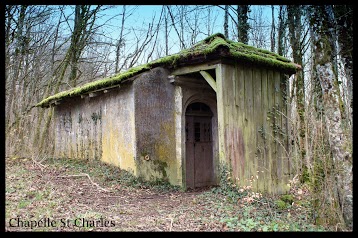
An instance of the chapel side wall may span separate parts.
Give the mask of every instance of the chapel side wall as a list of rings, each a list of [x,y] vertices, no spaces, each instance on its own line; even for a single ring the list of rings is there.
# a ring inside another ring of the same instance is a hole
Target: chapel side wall
[[[59,105],[55,107],[56,129],[56,142],[55,156],[63,158],[90,159],[99,159],[105,162],[118,166],[123,169],[129,170],[135,173],[134,160],[135,143],[134,142],[135,137],[134,128],[134,108],[133,91],[129,84],[115,89],[105,93],[103,91],[95,93],[93,97],[85,96],[68,99]]]
[[[131,172],[135,175],[137,175],[135,160],[135,152],[136,148],[135,139],[135,121],[134,98],[133,84],[121,84],[120,88],[110,91],[104,95],[102,103],[103,119],[102,126],[103,131],[102,136],[102,148],[103,146],[102,160],[107,163],[112,164]]]
[[[87,98],[82,98],[67,99],[55,107],[55,115],[56,121],[55,125],[56,129],[55,142],[55,157],[77,159],[85,159],[87,160],[100,159],[102,154],[102,142],[101,144],[102,131],[101,108],[96,102]]]
[[[138,175],[144,179],[152,181],[159,180],[166,180],[174,185],[182,185],[181,162],[176,159],[176,125],[175,121],[176,117],[175,112],[175,87],[168,81],[168,70],[158,67],[148,72],[144,73],[133,82],[135,102],[135,112],[136,116],[135,120],[136,136],[137,140],[136,145],[136,162]]]
[[[287,106],[284,102],[283,98],[286,88],[283,87],[281,75],[277,72],[270,69],[256,67],[248,65],[229,65],[223,64],[219,70],[220,76],[217,81],[218,87],[218,107],[220,152],[221,160],[227,162],[230,166],[233,172],[233,176],[239,185],[251,185],[253,190],[266,193],[277,194],[284,193],[288,189],[287,185],[289,177],[289,159],[286,153],[287,143]]]

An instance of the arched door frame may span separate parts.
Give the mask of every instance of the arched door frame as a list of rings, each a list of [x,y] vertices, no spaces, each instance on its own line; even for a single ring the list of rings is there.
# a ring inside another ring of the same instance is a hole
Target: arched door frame
[[[199,102],[207,105],[210,109],[213,114],[211,121],[212,129],[211,127],[212,132],[213,144],[212,148],[213,160],[213,185],[219,184],[219,157],[218,150],[219,152],[218,143],[218,127],[217,106],[216,97],[210,97],[204,98],[203,95],[198,93],[191,96],[183,103],[182,118],[182,146],[183,144],[182,152],[183,156],[182,157],[182,171],[183,185],[186,190],[186,134],[185,130],[186,120],[186,110],[190,104]]]

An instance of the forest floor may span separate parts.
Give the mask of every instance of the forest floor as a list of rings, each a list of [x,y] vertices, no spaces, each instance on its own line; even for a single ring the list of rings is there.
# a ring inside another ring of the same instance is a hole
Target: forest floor
[[[279,197],[264,197],[260,196],[253,199],[247,192],[245,196],[238,197],[219,187],[185,192],[175,187],[164,184],[150,184],[141,182],[128,173],[117,168],[97,161],[90,161],[54,159],[47,159],[5,158],[5,168],[6,184],[5,231],[12,231],[324,231],[329,229],[314,224],[309,204],[302,198],[298,201],[286,203]]]

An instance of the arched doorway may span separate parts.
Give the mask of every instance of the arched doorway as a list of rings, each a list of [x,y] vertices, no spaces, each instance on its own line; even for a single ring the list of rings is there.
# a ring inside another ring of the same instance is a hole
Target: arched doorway
[[[208,105],[198,102],[196,102],[189,105],[186,110],[185,117],[186,158],[186,188],[194,188],[208,186],[214,184],[213,146],[212,123],[213,114]]]

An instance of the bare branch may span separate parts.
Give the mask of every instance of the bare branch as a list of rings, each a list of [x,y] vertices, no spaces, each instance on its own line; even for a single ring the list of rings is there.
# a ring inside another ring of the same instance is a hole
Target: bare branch
[[[59,178],[63,178],[78,177],[87,177],[93,185],[95,185],[98,189],[103,191],[106,192],[110,192],[110,191],[101,187],[96,183],[93,182],[90,176],[86,173],[80,173],[82,174],[74,175],[68,175],[56,176]]]

